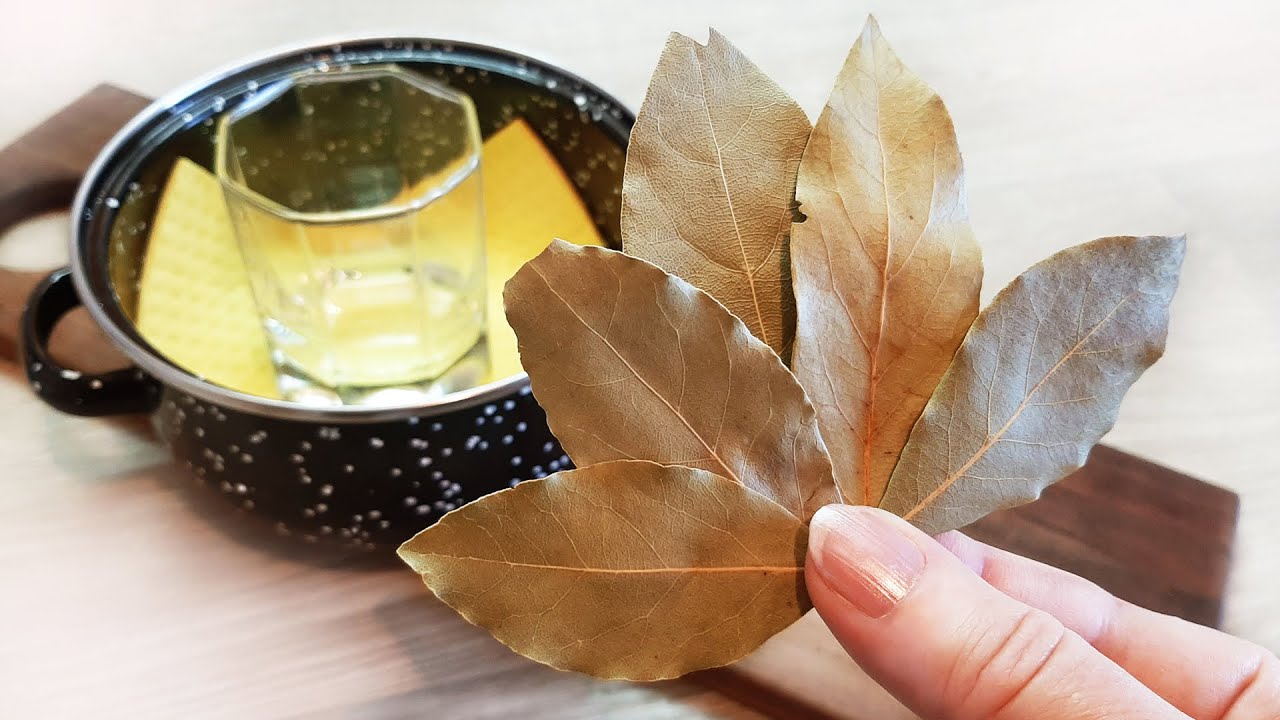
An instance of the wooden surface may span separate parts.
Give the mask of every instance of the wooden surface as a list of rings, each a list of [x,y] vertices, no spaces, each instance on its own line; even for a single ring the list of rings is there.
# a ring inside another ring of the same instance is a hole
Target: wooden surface
[[[329,0],[259,4],[241,0],[182,6],[148,0],[121,0],[108,6],[25,3],[0,30],[6,104],[0,111],[0,145],[105,78],[154,95],[228,60],[284,42],[376,29],[477,40],[519,48],[579,71],[636,106],[667,30],[703,37],[709,23],[727,34],[815,115],[865,12],[874,9],[894,46],[948,99],[965,153],[972,211],[988,263],[986,298],[1028,264],[1062,247],[1108,233],[1187,231],[1191,245],[1166,357],[1133,388],[1109,443],[1236,490],[1243,501],[1224,626],[1273,649],[1280,648],[1275,598],[1280,597],[1279,461],[1271,447],[1279,433],[1280,297],[1280,207],[1273,167],[1280,161],[1280,100],[1273,83],[1280,74],[1280,8],[1271,3],[1052,2],[804,4],[650,1],[643,12],[588,2],[437,4],[401,1],[351,5]],[[181,478],[138,425],[68,418],[43,409],[10,367],[0,374],[0,557],[6,592],[0,595],[0,717],[358,717],[750,717],[726,698],[685,683],[648,687],[596,683],[530,666],[422,598],[417,580],[396,569],[362,571],[310,565],[249,543],[217,509],[194,503],[178,490]],[[0,247],[0,261],[31,268],[57,262],[55,227],[18,232]],[[38,80],[20,74],[23,67],[39,68]]]
[[[1232,493],[1107,446],[1097,446],[1083,469],[1046,490],[1039,502],[994,513],[964,529],[971,537],[1086,577],[1120,597],[1148,609],[1177,616],[1216,628],[1222,621],[1222,602],[1235,541],[1238,498]]]
[[[94,87],[69,105],[0,149],[0,234],[26,220],[47,213],[64,210],[70,205],[81,176],[110,137],[149,102],[146,98],[107,84]],[[110,345],[85,312],[77,310],[59,330],[51,345],[54,359],[65,364],[68,358],[75,358],[79,369],[86,372],[99,372],[128,364],[125,358]],[[44,276],[43,270],[18,270],[0,265],[0,358],[15,358],[18,350],[13,333],[30,292]]]

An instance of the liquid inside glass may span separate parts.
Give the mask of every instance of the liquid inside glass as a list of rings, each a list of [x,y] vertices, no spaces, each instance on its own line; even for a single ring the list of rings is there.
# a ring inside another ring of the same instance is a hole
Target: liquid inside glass
[[[404,402],[413,394],[432,396],[478,384],[487,367],[483,338],[485,315],[483,212],[478,131],[469,99],[398,70],[374,68],[347,73],[355,77],[313,77],[276,89],[220,129],[220,163],[226,164],[226,196],[285,398],[318,404]]]

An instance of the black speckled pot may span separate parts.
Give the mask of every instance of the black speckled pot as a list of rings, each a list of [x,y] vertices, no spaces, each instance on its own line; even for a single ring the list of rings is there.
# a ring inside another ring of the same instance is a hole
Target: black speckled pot
[[[507,51],[463,43],[405,38],[379,38],[279,52],[208,76],[151,104],[108,144],[83,180],[73,211],[72,267],[52,273],[34,292],[23,325],[26,372],[34,390],[53,407],[79,415],[150,413],[155,431],[198,483],[273,524],[281,534],[369,549],[394,546],[463,502],[570,466],[528,389],[527,377],[519,375],[420,405],[390,408],[313,408],[242,394],[205,382],[166,361],[137,332],[134,325],[138,280],[158,195],[177,156],[211,165],[214,119],[269,83],[303,69],[394,62],[460,88],[473,97],[485,136],[522,115],[539,134],[575,184],[607,240],[617,244],[621,175],[632,116],[621,104],[586,81],[553,67]],[[61,368],[50,359],[46,345],[56,321],[81,303],[137,367],[94,377]]]

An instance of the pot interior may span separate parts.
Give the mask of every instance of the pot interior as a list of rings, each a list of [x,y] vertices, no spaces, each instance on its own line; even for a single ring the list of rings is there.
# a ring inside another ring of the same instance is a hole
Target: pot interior
[[[218,116],[230,112],[272,82],[306,70],[392,63],[466,93],[473,101],[484,138],[522,117],[533,129],[573,183],[607,244],[620,247],[619,217],[621,184],[626,142],[633,116],[620,103],[578,77],[522,56],[482,46],[421,39],[374,40],[314,47],[278,54],[202,80],[159,101],[114,140],[84,182],[74,250],[81,287],[89,290],[99,320],[133,358],[145,367],[158,360],[197,383],[203,382],[163,359],[136,330],[138,292],[151,224],[174,162],[182,156],[211,170]],[[501,202],[501,198],[486,198],[486,203]]]

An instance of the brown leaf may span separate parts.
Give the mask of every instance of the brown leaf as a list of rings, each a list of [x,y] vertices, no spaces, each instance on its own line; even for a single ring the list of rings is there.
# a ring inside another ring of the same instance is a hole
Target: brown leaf
[[[849,503],[878,504],[907,437],[977,313],[982,274],[981,253],[969,223],[965,199],[962,164],[951,120],[940,98],[895,55],[871,19],[848,57],[826,107],[816,124],[800,166],[797,193],[806,220],[793,226],[792,263],[799,318],[792,367],[814,404],[835,471],[836,482]]]
[[[805,521],[821,506],[839,500],[813,410],[798,383],[775,353],[749,333],[744,325],[704,292],[650,264],[618,252],[557,241],[509,280],[504,293],[508,319],[519,340],[522,363],[530,377],[535,395],[547,412],[549,425],[578,467],[622,458],[701,468],[738,482],[771,499]]]
[[[1181,237],[1112,237],[1067,249],[1032,267],[1002,291],[976,321],[911,434],[881,505],[933,534],[968,524],[995,510],[1034,500],[1043,488],[1082,466],[1095,442],[1113,426],[1122,396],[1137,377],[1163,353],[1170,306],[1186,244]]]
[[[770,501],[726,479],[701,470],[636,461],[616,461],[560,473],[479,499],[450,514],[403,545],[398,552],[439,598],[517,652],[555,667],[610,678],[652,681],[734,662],[803,615],[810,605],[803,589],[803,561],[807,540],[806,525]]]
[[[707,292],[745,322],[753,333],[785,358],[794,332],[795,314],[787,251],[797,167],[811,128],[805,113],[786,93],[713,29],[706,46],[673,32],[661,56],[631,134],[624,175],[621,221],[624,251],[654,263]]]

